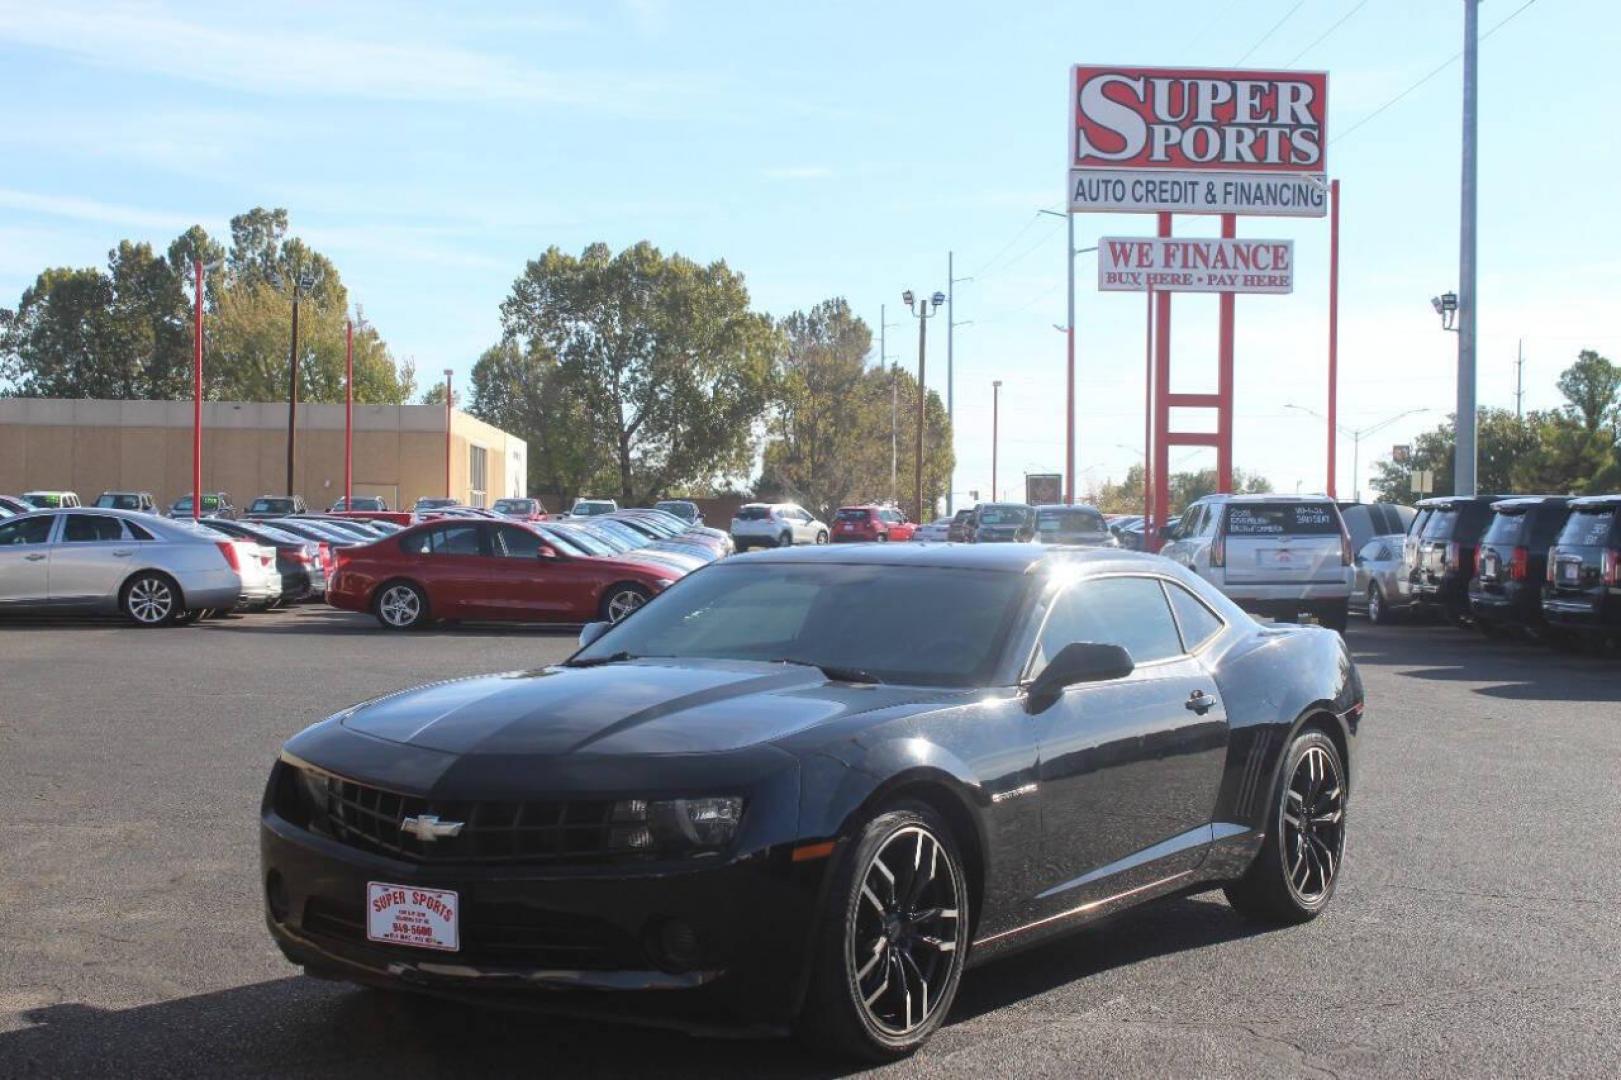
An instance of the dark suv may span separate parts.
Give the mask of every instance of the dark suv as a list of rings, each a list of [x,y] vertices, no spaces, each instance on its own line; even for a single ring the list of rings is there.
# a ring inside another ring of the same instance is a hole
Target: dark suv
[[[1469,614],[1468,584],[1474,575],[1478,544],[1491,518],[1491,506],[1502,496],[1482,495],[1473,497],[1449,496],[1423,500],[1419,505],[1420,510],[1429,509],[1433,512],[1424,517],[1409,576],[1413,604],[1439,608],[1444,615],[1455,622],[1462,622]],[[1418,528],[1420,519],[1415,517],[1414,528]]]
[[[975,510],[969,537],[974,543],[1003,542],[1027,542],[1033,539],[1035,528],[1035,517],[1034,508],[1026,504],[1006,503],[989,503],[979,505]]]
[[[1621,494],[1572,499],[1568,505],[1569,515],[1547,557],[1546,582],[1543,589],[1542,611],[1551,631],[1601,640],[1621,632],[1621,512]]]
[[[1540,638],[1545,628],[1541,607],[1541,586],[1546,576],[1548,552],[1569,517],[1568,498],[1560,496],[1534,496],[1502,499],[1491,506],[1491,518],[1480,541],[1476,569],[1468,587],[1470,613],[1479,629],[1490,637],[1511,627]]]

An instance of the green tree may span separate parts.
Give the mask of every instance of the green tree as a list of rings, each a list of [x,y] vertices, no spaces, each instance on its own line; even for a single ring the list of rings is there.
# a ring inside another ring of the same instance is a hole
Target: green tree
[[[576,258],[554,247],[529,263],[501,308],[504,335],[526,353],[537,350],[555,356],[564,389],[582,406],[595,440],[611,448],[620,500],[636,504],[669,489],[713,482],[747,472],[754,453],[756,425],[765,413],[780,339],[768,316],[751,311],[743,278],[720,261],[704,266],[676,254],[667,257],[645,240],[614,255],[605,244],[592,244]]]
[[[1582,350],[1574,364],[1560,374],[1557,385],[1567,401],[1567,411],[1588,433],[1598,433],[1605,428],[1614,429],[1618,399],[1621,395],[1621,369],[1593,350]]]
[[[581,398],[569,392],[554,357],[542,349],[525,350],[512,339],[485,350],[472,369],[469,412],[476,417],[526,440],[530,494],[556,494],[563,509],[579,496],[591,494],[617,478],[614,470],[606,467],[611,448],[599,441]]]
[[[1477,411],[1477,489],[1486,494],[1510,494],[1522,489],[1520,481],[1533,457],[1539,453],[1540,442],[1533,419],[1516,417],[1510,410],[1483,407]],[[1433,495],[1451,494],[1454,489],[1455,422],[1450,414],[1444,422],[1414,439],[1405,465],[1388,460],[1377,461],[1370,485],[1383,500],[1408,503],[1427,496],[1412,490],[1412,473],[1422,470],[1434,470]]]

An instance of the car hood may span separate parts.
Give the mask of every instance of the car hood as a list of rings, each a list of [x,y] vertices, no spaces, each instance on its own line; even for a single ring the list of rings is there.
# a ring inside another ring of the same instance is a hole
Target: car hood
[[[832,683],[814,668],[754,662],[646,660],[591,668],[559,667],[436,683],[368,702],[341,716],[342,727],[377,739],[455,755],[595,756],[723,753],[777,740],[870,711],[942,696],[919,688]]]

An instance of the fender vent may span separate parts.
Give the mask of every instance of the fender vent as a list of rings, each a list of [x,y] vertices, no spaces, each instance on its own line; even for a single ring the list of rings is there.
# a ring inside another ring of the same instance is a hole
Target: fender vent
[[[1260,785],[1265,771],[1264,767],[1273,741],[1273,731],[1268,727],[1257,732],[1253,739],[1242,776],[1238,793],[1237,806],[1241,820],[1253,820],[1260,795]]]

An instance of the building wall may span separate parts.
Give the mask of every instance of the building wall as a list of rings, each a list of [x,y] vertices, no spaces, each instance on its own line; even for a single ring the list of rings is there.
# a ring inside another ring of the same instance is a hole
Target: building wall
[[[105,490],[146,490],[165,504],[190,491],[192,483],[192,403],[184,402],[0,399],[0,493],[53,488],[76,491],[86,503]],[[419,497],[445,495],[446,413],[441,406],[354,406],[353,483],[355,494],[382,494],[392,506],[407,506]],[[239,506],[262,494],[283,494],[286,486],[287,414],[286,404],[207,402],[203,411],[203,490],[228,492]],[[311,506],[327,506],[343,494],[344,406],[307,404],[299,406],[294,486]],[[527,488],[526,446],[522,440],[456,411],[450,417],[451,496],[468,501],[469,447],[485,447],[487,462],[486,502]]]

